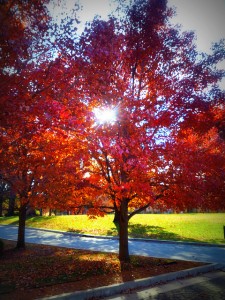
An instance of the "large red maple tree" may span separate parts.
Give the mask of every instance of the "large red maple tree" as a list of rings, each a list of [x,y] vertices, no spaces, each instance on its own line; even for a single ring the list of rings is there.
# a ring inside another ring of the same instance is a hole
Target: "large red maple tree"
[[[119,254],[120,260],[129,261],[128,236],[128,223],[131,217],[150,206],[163,206],[177,209],[195,207],[213,208],[212,202],[206,200],[202,202],[187,196],[188,192],[194,186],[196,190],[207,198],[205,191],[209,185],[208,176],[217,165],[219,156],[224,162],[224,157],[221,153],[222,147],[218,148],[217,154],[206,167],[208,157],[214,155],[208,148],[215,146],[204,144],[208,137],[206,132],[199,142],[198,147],[207,148],[207,155],[201,156],[200,151],[196,156],[196,147],[191,138],[191,132],[181,131],[183,124],[189,120],[191,115],[198,113],[198,108],[211,101],[218,96],[215,92],[217,83],[222,77],[224,73],[214,68],[219,60],[224,59],[224,51],[220,44],[211,56],[204,55],[200,56],[196,49],[193,32],[182,32],[168,23],[173,11],[167,8],[166,1],[136,1],[134,5],[127,10],[125,19],[118,21],[112,17],[108,22],[97,19],[94,20],[90,27],[86,29],[80,41],[84,63],[82,72],[84,97],[88,112],[93,121],[92,127],[86,129],[86,137],[85,142],[89,151],[89,159],[87,163],[88,176],[85,180],[96,200],[96,207],[105,204],[98,200],[103,193],[110,200],[118,218],[119,232]],[[199,179],[199,174],[203,174],[206,183],[198,188],[196,183]],[[109,110],[114,111],[114,117],[110,120],[100,117],[109,114]],[[179,199],[178,190],[182,190],[186,197]],[[187,156],[195,153],[195,159],[191,159]],[[212,129],[210,138],[217,134]],[[221,98],[224,102],[224,95],[221,91]],[[188,146],[191,150],[183,152]],[[209,189],[207,195],[213,191]],[[217,200],[218,207],[222,207]],[[195,164],[200,159],[201,163]]]
[[[22,18],[16,18],[23,15],[31,16],[28,21],[37,25],[40,17],[43,25],[36,31],[41,34],[40,44],[44,51],[51,48],[52,37],[47,35],[48,15],[44,7],[40,6],[39,1],[30,3],[17,1],[8,2],[12,7],[3,4],[4,12],[2,22],[10,26],[1,37],[4,45],[8,47],[14,43],[14,27],[17,26],[17,46],[22,45],[14,54],[14,47],[6,48],[1,54],[3,92],[1,96],[1,137],[2,147],[0,155],[0,163],[6,180],[13,184],[21,202],[21,207],[18,246],[24,246],[24,216],[27,204],[43,205],[76,208],[86,205],[95,214],[102,213],[101,208],[114,210],[117,218],[119,231],[119,256],[121,261],[129,261],[128,236],[128,224],[131,217],[150,206],[154,207],[159,206],[178,209],[203,208],[222,208],[222,194],[215,191],[224,184],[223,120],[224,104],[224,93],[218,89],[217,82],[223,77],[223,72],[216,69],[217,62],[225,58],[224,44],[222,42],[214,46],[212,55],[199,54],[196,49],[193,32],[181,32],[179,27],[170,26],[169,19],[173,13],[165,0],[137,0],[131,7],[123,7],[124,11],[123,17],[119,19],[112,17],[107,22],[97,18],[86,28],[78,41],[78,37],[66,31],[53,41],[53,50],[49,52],[51,57],[40,56],[40,61],[26,59],[34,49],[40,53],[35,33],[30,24],[27,28]],[[15,2],[17,10],[21,5],[27,5],[25,10],[27,14],[18,13],[6,18],[7,13],[15,11]],[[30,61],[25,68],[20,65],[25,62]],[[204,118],[210,121],[209,125],[204,124]],[[18,42],[22,37],[26,37],[22,44]],[[196,198],[191,192],[196,191]],[[207,109],[209,102],[212,108]],[[219,100],[220,104],[214,106]]]

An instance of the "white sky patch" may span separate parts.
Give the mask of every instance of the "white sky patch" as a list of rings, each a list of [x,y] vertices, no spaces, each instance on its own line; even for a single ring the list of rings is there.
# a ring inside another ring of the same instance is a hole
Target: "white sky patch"
[[[217,69],[225,70],[225,60],[221,61],[223,62],[218,63],[217,67],[219,68]],[[221,88],[225,90],[225,76],[221,81],[220,86],[219,84],[220,88]]]
[[[91,174],[88,172],[86,172],[83,177],[84,178],[90,178]]]
[[[182,25],[182,30],[191,30],[195,32],[197,38],[196,43],[198,51],[202,52],[211,53],[211,49],[212,43],[215,43],[222,39],[225,39],[225,0],[168,0],[169,6],[175,6],[177,15],[172,19],[172,23],[177,24],[177,23]],[[220,88],[225,90],[225,78],[223,78],[219,85]],[[225,60],[219,64],[217,68],[225,70]]]
[[[82,9],[79,14],[81,19],[84,20],[92,20],[94,16],[94,15],[98,15],[102,17],[103,19],[107,19],[108,14],[112,11],[112,3],[109,3],[113,1],[103,0],[79,0],[81,1],[76,1],[82,5]]]
[[[182,30],[192,30],[196,32],[197,38],[197,44],[199,51],[208,52],[209,54],[212,42],[216,42],[225,37],[225,0],[168,0],[169,6],[175,6],[177,15],[173,19],[173,23],[178,23],[182,25]]]

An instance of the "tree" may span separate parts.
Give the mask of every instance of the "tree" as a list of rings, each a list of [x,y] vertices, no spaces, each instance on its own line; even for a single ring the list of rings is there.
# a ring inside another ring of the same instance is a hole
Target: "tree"
[[[188,204],[190,208],[197,207],[203,210],[209,209],[212,210],[224,210],[225,164],[225,159],[224,152],[225,146],[223,133],[224,129],[224,92],[216,90],[212,90],[209,94],[211,100],[201,104],[182,122],[180,130],[177,137],[177,143],[178,147],[176,157],[172,154],[170,158],[173,162],[168,169],[169,172],[173,172],[174,179],[179,181],[179,189],[173,193],[178,193],[182,197],[183,201],[178,201],[181,208],[188,199]],[[182,186],[186,193],[182,193]]]
[[[59,158],[54,151],[54,141],[57,134],[58,145],[63,144],[68,137],[63,128],[66,113],[62,105],[56,96],[58,92],[57,86],[60,84],[60,80],[65,81],[64,74],[60,66],[64,63],[59,57],[59,42],[63,48],[63,36],[59,35],[56,40],[56,33],[59,25],[52,23],[47,8],[48,1],[18,1],[1,1],[0,22],[1,27],[0,42],[1,48],[0,57],[1,79],[1,100],[0,105],[1,113],[0,136],[1,142],[0,163],[3,180],[13,189],[20,202],[19,215],[19,223],[17,247],[25,247],[25,223],[27,206],[34,203],[35,196],[44,193],[38,189],[42,180],[52,164],[62,160],[65,150]],[[57,151],[63,148],[58,147]]]
[[[82,75],[83,81],[82,86],[88,115],[92,118],[93,122],[89,128],[85,129],[86,137],[84,141],[89,149],[89,158],[85,161],[88,178],[84,179],[86,185],[96,202],[96,209],[104,204],[99,200],[102,194],[111,199],[112,206],[115,210],[119,219],[119,256],[121,261],[129,261],[128,238],[128,223],[131,217],[150,206],[161,205],[166,205],[172,208],[189,207],[188,196],[179,206],[178,195],[173,192],[179,188],[187,192],[195,182],[198,171],[194,166],[195,160],[191,160],[191,169],[187,162],[188,158],[181,155],[184,142],[177,137],[183,125],[190,116],[196,112],[196,106],[205,105],[213,99],[210,90],[223,76],[222,72],[214,68],[215,64],[225,57],[224,52],[218,46],[211,56],[204,55],[200,59],[194,43],[194,34],[190,32],[181,33],[176,27],[172,27],[168,21],[173,12],[167,8],[166,1],[142,1],[136,1],[133,6],[128,8],[125,19],[119,22],[112,17],[109,21],[101,21],[96,18],[83,34],[80,42],[82,51],[83,65]],[[93,109],[98,109],[103,115],[106,109],[114,110],[117,115],[116,120],[109,122],[103,122],[96,120]],[[177,173],[182,174],[185,185],[181,185]],[[195,201],[191,206],[198,207],[199,203]],[[201,160],[201,167],[206,165],[206,161]],[[181,161],[170,158],[179,157]],[[186,144],[191,145],[190,141],[186,140]],[[209,168],[214,169],[213,162]],[[205,208],[209,203],[204,201]],[[85,194],[85,184],[82,190]]]
[[[57,39],[49,22],[49,16],[44,6],[37,1],[31,3],[18,0],[1,4],[3,8],[1,15],[5,30],[1,36],[1,45],[7,45],[1,53],[2,90],[1,101],[1,142],[0,163],[3,179],[13,187],[20,201],[20,218],[18,247],[24,247],[25,214],[27,205],[68,207],[76,209],[86,204],[92,213],[102,215],[105,209],[114,209],[119,221],[119,257],[121,261],[129,261],[128,236],[128,223],[131,217],[150,206],[158,206],[182,209],[191,207],[215,207],[213,202],[216,198],[216,207],[222,207],[221,202],[222,194],[216,194],[213,182],[220,188],[224,182],[224,163],[219,170],[219,159],[224,158],[223,145],[216,130],[223,128],[224,93],[219,90],[217,83],[225,73],[215,68],[217,62],[225,58],[225,53],[222,42],[214,47],[212,55],[199,54],[196,50],[193,32],[180,32],[179,28],[170,25],[169,20],[173,13],[167,6],[167,0],[137,0],[131,7],[125,7],[124,17],[119,20],[112,16],[107,22],[97,18],[86,28],[79,41],[74,30],[70,36],[70,21],[63,26],[64,30]],[[111,110],[117,115],[108,122],[96,118],[96,112],[103,114]],[[194,186],[197,195],[201,195],[207,200],[198,202],[196,196],[191,203],[189,193]],[[203,115],[212,121],[207,129],[203,121]],[[219,100],[222,105],[217,105],[215,112],[209,104]],[[30,53],[38,53],[37,57],[30,59]],[[179,201],[179,191],[186,196]],[[215,169],[219,176],[214,176]],[[209,158],[211,163],[206,166]]]
[[[30,125],[34,120],[34,116],[29,116],[31,98],[29,95],[28,83],[26,83],[26,78],[29,73],[30,63],[30,55],[29,51],[32,46],[31,33],[31,24],[34,23],[34,14],[38,15],[36,22],[36,27],[41,27],[44,22],[40,19],[44,16],[41,10],[42,6],[35,1],[33,4],[22,1],[1,1],[1,12],[0,16],[1,32],[0,38],[1,42],[1,54],[0,58],[1,76],[1,155],[0,161],[3,179],[16,191],[21,198],[19,236],[18,243],[18,247],[24,246],[24,226],[25,210],[27,202],[28,193],[30,192],[27,181],[28,172],[26,158],[28,154],[26,142],[30,140],[33,134]],[[15,170],[15,167],[18,158],[18,165],[23,168]],[[30,12],[30,19],[27,15],[28,9]],[[12,154],[15,149],[15,155]],[[20,178],[19,182],[15,180]]]

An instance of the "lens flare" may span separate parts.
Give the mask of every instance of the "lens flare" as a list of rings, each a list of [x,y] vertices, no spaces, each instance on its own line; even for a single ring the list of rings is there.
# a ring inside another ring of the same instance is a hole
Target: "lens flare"
[[[117,117],[117,113],[115,108],[95,108],[93,111],[98,124],[110,123],[114,123],[116,121]]]

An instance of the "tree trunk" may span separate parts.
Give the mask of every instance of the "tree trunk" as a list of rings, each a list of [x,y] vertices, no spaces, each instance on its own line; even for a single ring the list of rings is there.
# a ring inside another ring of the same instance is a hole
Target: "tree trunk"
[[[126,199],[122,201],[119,213],[119,257],[120,261],[126,262],[130,262],[129,252],[128,241],[128,203]]]
[[[0,197],[0,217],[4,216],[3,215],[3,197]]]
[[[19,220],[18,235],[17,244],[17,248],[25,248],[25,230],[26,214],[26,208],[27,204],[22,204],[19,211]]]
[[[120,216],[119,217],[119,212],[116,206],[114,206],[115,208],[115,212],[113,221],[115,224],[119,224],[119,220]]]

